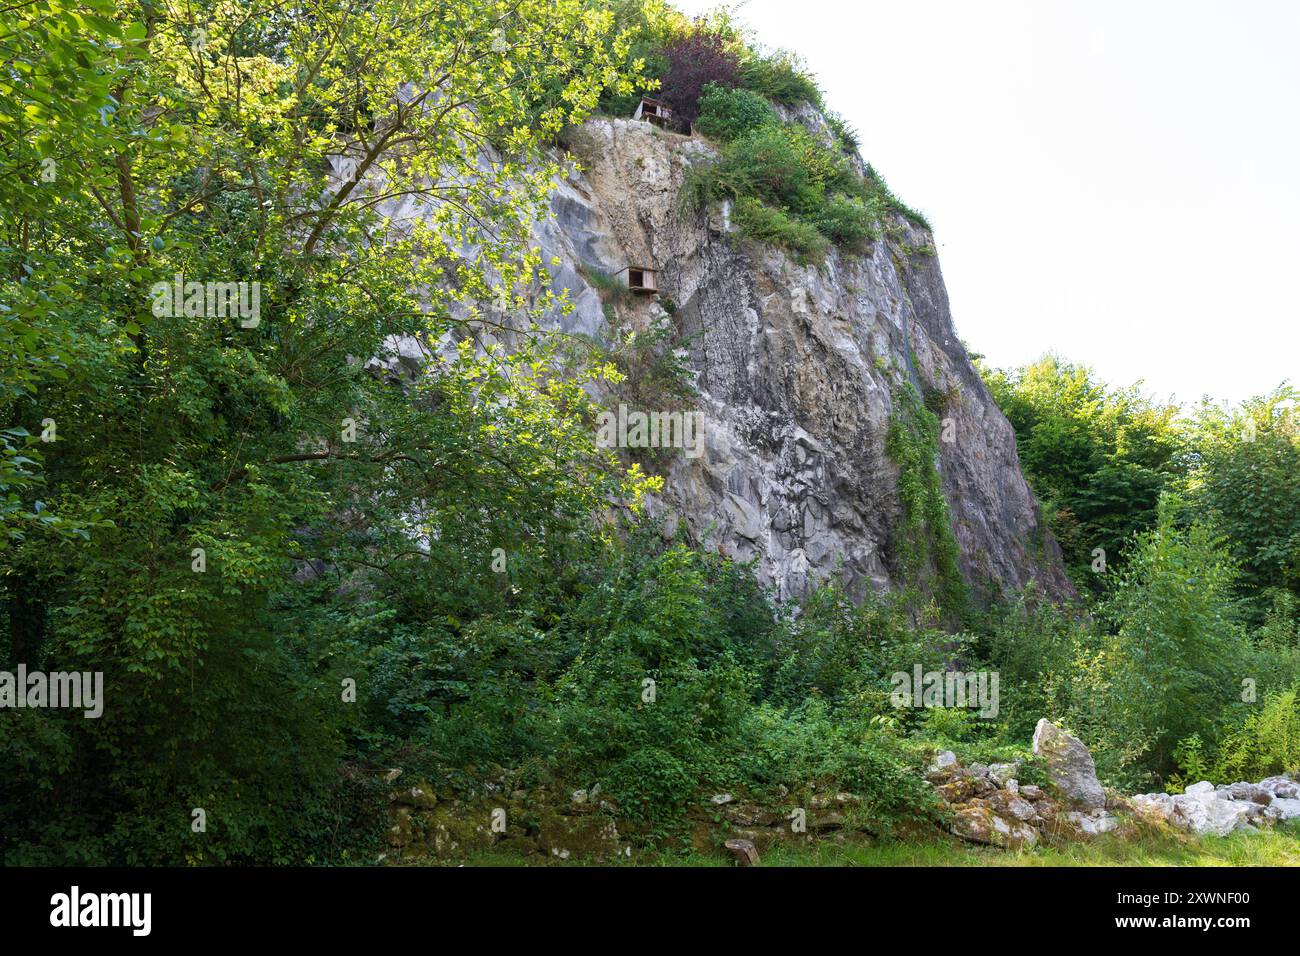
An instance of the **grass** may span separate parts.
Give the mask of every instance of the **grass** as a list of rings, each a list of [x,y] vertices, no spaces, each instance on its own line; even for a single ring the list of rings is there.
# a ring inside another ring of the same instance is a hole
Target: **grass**
[[[625,280],[615,275],[608,274],[594,267],[579,262],[578,271],[590,286],[595,289],[602,302],[607,305],[630,301],[633,296]]]
[[[789,250],[800,263],[820,262],[826,254],[831,244],[816,227],[754,198],[745,196],[738,200],[734,213],[734,220],[741,233],[755,241],[777,245]]]
[[[1300,828],[1293,826],[1259,833],[1240,833],[1224,838],[1213,837],[1195,838],[1172,834],[1129,840],[1102,836],[1091,841],[1013,852],[976,846],[953,839],[888,842],[871,845],[838,845],[826,842],[805,846],[776,847],[762,854],[761,865],[780,867],[1102,867],[1106,866],[1179,867],[1220,866],[1300,866]],[[726,853],[704,854],[694,851],[639,851],[628,859],[620,858],[613,866],[712,867],[733,866]],[[487,851],[470,858],[468,866],[516,866],[520,865],[591,866],[589,860],[539,860],[535,863],[507,853]]]

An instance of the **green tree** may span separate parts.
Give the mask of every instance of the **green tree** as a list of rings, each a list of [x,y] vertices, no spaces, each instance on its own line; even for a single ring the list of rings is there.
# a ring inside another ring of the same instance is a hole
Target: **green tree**
[[[24,859],[138,862],[286,861],[339,855],[343,843],[319,840],[335,804],[338,760],[348,740],[364,739],[368,661],[346,637],[371,609],[362,597],[377,579],[402,581],[424,613],[452,616],[478,599],[506,602],[510,592],[490,568],[494,549],[559,563],[565,531],[613,499],[636,498],[609,455],[592,447],[587,373],[529,326],[529,318],[561,303],[535,291],[545,272],[528,236],[560,168],[542,149],[565,124],[582,121],[605,90],[631,87],[610,13],[577,0],[485,4],[460,0],[309,1],[286,5],[121,3],[115,6],[42,3],[6,8],[0,30],[7,70],[1,135],[23,178],[3,177],[0,261],[5,342],[18,360],[0,380],[6,422],[1,596],[11,635],[4,660],[105,673],[105,717],[5,710],[2,740],[22,771],[0,781],[0,847]],[[423,345],[429,361],[402,381],[367,360],[392,361],[398,341]],[[245,282],[245,312],[212,314],[203,283]],[[494,346],[483,302],[515,316],[517,348]],[[47,419],[58,426],[39,475],[27,441]],[[331,579],[308,606],[295,593],[292,572]],[[188,816],[196,806],[208,810],[209,839],[192,835]],[[47,152],[61,173],[49,191],[37,173]],[[344,678],[357,681],[360,707],[349,709],[339,689]],[[389,218],[402,201],[421,203],[416,221]],[[60,811],[81,806],[70,829]],[[179,281],[184,304],[164,296]]]
[[[1163,498],[1155,527],[1139,535],[1115,591],[1102,609],[1104,618],[1112,623],[1114,636],[1105,652],[1107,681],[1104,700],[1082,703],[1102,704],[1117,737],[1149,742],[1148,765],[1162,775],[1174,769],[1174,751],[1179,741],[1194,734],[1211,735],[1218,715],[1239,696],[1244,667],[1251,658],[1248,644],[1235,617],[1234,594],[1236,571],[1215,531],[1201,522],[1182,530],[1176,525],[1177,501]]]
[[[1136,385],[1126,389],[1107,389],[1087,368],[1050,356],[1034,364],[1014,371],[984,370],[984,377],[997,402],[1015,430],[1021,464],[1046,513],[1051,528],[1062,548],[1076,585],[1099,593],[1106,578],[1093,571],[1100,547],[1107,567],[1122,565],[1124,545],[1133,534],[1152,527],[1160,494],[1183,472],[1182,435],[1176,406],[1157,403],[1142,395]]]
[[[1273,603],[1270,591],[1283,590],[1300,597],[1300,423],[1294,410],[1298,392],[1285,385],[1266,395],[1251,399],[1232,414],[1207,402],[1198,411],[1190,442],[1190,456],[1195,466],[1187,480],[1189,498],[1195,509],[1207,515],[1225,537],[1229,550],[1241,569],[1242,590],[1254,619],[1261,620]]]

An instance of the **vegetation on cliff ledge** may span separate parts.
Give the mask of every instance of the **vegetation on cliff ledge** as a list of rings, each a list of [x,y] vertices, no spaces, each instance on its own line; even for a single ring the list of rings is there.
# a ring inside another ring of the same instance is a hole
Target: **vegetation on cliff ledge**
[[[958,564],[958,547],[951,525],[951,517],[938,470],[941,422],[937,415],[924,405],[910,383],[894,389],[893,407],[885,444],[885,451],[899,468],[896,486],[902,514],[895,532],[895,553],[899,566],[898,580],[909,582],[919,596],[933,597],[946,620],[960,624],[968,611],[967,587]]]
[[[726,198],[735,204],[734,220],[742,236],[781,247],[805,262],[819,262],[832,247],[860,254],[890,216],[899,215],[926,227],[925,219],[896,199],[874,168],[862,166],[856,155],[857,137],[841,118],[825,111],[819,87],[795,57],[783,52],[764,53],[726,12],[692,22],[659,0],[621,0],[614,4],[618,21],[630,31],[629,68],[642,71],[644,89],[668,101],[678,122],[686,122],[721,146],[721,158],[693,169],[681,196],[686,207],[695,209]],[[601,109],[615,116],[630,116],[637,104],[637,96],[606,96]]]

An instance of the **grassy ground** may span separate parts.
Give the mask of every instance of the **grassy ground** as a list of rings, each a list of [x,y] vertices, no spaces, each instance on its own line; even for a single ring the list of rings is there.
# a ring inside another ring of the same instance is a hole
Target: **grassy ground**
[[[865,846],[841,846],[825,843],[804,847],[779,847],[762,854],[763,866],[842,866],[861,867],[934,866],[1300,866],[1300,828],[1293,826],[1271,832],[1243,833],[1224,838],[1194,838],[1172,835],[1125,841],[1106,838],[1060,847],[1042,847],[1016,853],[976,846],[958,841],[894,842]],[[614,865],[624,866],[733,866],[728,856],[685,851],[679,853],[643,851]],[[489,866],[528,865],[528,860],[499,853],[483,853],[471,859],[468,865]],[[551,860],[532,865],[590,866],[577,860]]]

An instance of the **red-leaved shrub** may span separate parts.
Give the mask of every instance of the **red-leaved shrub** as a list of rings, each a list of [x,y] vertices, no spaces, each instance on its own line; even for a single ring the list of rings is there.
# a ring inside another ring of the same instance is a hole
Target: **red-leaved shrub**
[[[739,75],[739,63],[737,54],[728,49],[724,35],[698,23],[691,33],[668,44],[663,51],[669,65],[661,83],[660,97],[670,105],[678,119],[693,122],[699,114],[699,99],[705,86],[711,82],[724,86],[736,86]]]

